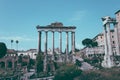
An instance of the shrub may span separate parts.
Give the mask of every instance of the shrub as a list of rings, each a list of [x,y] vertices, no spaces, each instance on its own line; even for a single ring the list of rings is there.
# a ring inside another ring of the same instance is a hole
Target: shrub
[[[78,67],[75,66],[70,64],[66,64],[68,65],[63,66],[57,71],[55,76],[53,80],[73,80],[75,77],[80,76],[80,75],[82,71],[76,68]]]

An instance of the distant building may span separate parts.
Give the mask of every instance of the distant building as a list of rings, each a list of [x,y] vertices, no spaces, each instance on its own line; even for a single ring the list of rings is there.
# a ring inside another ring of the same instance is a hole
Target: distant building
[[[103,47],[104,45],[104,37],[103,33],[100,33],[94,37],[93,40],[94,41],[95,41],[99,44],[97,45]]]
[[[86,47],[82,49],[81,49],[79,53],[81,54],[81,57],[86,58],[84,57],[91,58],[96,56],[97,57],[103,57],[105,53],[104,52],[104,48],[102,47],[98,47],[90,48]]]
[[[29,58],[36,59],[37,53],[37,49],[30,49],[26,51],[18,51],[17,53],[19,57],[22,53],[23,57],[25,55],[29,55],[31,57]]]
[[[104,49],[104,35],[105,34],[101,33],[99,34],[93,38],[93,41],[96,41],[98,43],[98,47],[103,47],[103,51]],[[116,40],[115,36],[115,33],[113,29],[110,30],[111,38],[111,42],[113,54],[116,54],[116,45],[115,38]]]
[[[13,69],[17,67],[17,60],[18,62],[17,52],[13,49],[9,49],[8,48],[7,53],[4,57],[0,59],[0,68],[6,68],[4,69],[8,68],[12,68]]]

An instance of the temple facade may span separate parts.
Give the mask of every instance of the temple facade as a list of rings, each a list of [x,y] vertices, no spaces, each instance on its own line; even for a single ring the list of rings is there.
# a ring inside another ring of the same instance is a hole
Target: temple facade
[[[51,25],[43,26],[39,26],[39,25],[36,27],[38,31],[39,36],[38,37],[38,54],[42,53],[42,49],[40,48],[44,47],[44,52],[43,50],[44,55],[43,53],[44,57],[44,70],[42,71],[46,72],[47,68],[46,70],[47,67],[46,67],[48,63],[47,59],[48,53],[48,43],[49,45],[48,40],[48,35],[50,31],[52,34],[51,39],[52,37],[52,43],[51,41],[52,45],[52,48],[51,48],[53,56],[53,60],[55,60],[54,57],[55,49],[54,51],[55,47],[55,33],[58,32],[59,34],[59,40],[58,38],[59,42],[59,53],[62,53],[62,45],[66,46],[65,47],[65,53],[66,51],[65,56],[65,61],[63,62],[71,62],[69,59],[69,54],[70,56],[69,51],[69,46],[71,46],[71,48],[72,54],[70,55],[74,54],[75,52],[75,31],[76,27],[74,26],[65,26],[61,23],[60,22],[57,22],[53,23],[49,24]],[[62,33],[65,33],[66,35],[66,39],[65,37],[66,41],[63,41],[67,43],[65,44],[63,43],[62,38]],[[42,37],[42,33],[44,33],[45,34],[44,39],[45,37],[44,42],[42,42],[41,37]],[[71,35],[71,40],[70,38],[71,42],[71,45],[69,43],[69,35]],[[41,45],[41,43],[44,43],[44,46]]]

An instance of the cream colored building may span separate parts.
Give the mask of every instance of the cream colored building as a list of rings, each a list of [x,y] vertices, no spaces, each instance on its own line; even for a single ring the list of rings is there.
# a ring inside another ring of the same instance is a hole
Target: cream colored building
[[[97,42],[99,47],[103,47],[104,45],[104,33],[102,33],[104,32],[100,33],[92,39],[94,40],[92,41],[96,41]],[[110,29],[111,37],[111,42],[113,47],[115,47],[115,38],[114,33],[115,35],[113,28],[111,31]]]
[[[26,55],[29,56],[31,57],[29,58],[36,59],[37,53],[37,49],[28,49],[30,50],[23,51],[19,51],[17,52],[18,56],[22,54],[24,56]]]
[[[99,48],[103,47],[103,52],[104,50],[104,33],[100,33],[92,39],[94,40],[92,41],[96,41],[98,43],[98,47],[101,47]],[[114,29],[112,29],[110,30],[111,38],[111,42],[113,54],[116,54],[116,45],[114,44],[116,44],[115,40],[115,36]]]

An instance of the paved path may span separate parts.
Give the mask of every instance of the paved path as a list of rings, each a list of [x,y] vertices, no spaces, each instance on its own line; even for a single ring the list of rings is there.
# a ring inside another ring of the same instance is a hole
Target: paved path
[[[80,69],[85,71],[86,70],[94,69],[93,68],[93,66],[92,66],[86,62],[83,62],[81,67],[80,68]]]
[[[31,80],[53,80],[54,76],[50,76],[50,77],[39,78],[33,79],[28,79]]]
[[[34,69],[32,72],[28,72],[24,74],[21,78],[21,79],[25,80],[29,80],[29,77],[35,73]]]
[[[84,61],[83,59],[78,56],[74,56],[73,58],[74,60],[74,64],[76,60],[76,59],[80,61],[82,64],[83,65],[79,68],[82,70],[88,70],[93,69],[93,65],[92,67],[89,63],[85,62]]]

